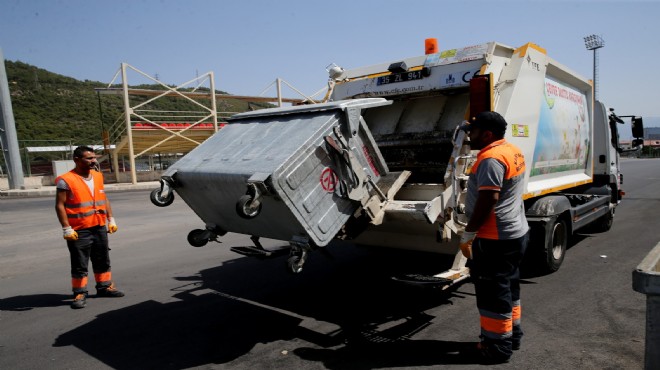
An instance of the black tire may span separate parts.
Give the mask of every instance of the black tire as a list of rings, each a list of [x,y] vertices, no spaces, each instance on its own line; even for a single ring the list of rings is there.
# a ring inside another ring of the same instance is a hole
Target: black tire
[[[302,258],[298,256],[290,256],[287,261],[287,265],[288,271],[294,274],[297,274],[301,272],[303,267],[302,260]]]
[[[191,231],[190,231],[187,237],[187,242],[194,247],[201,247],[205,246],[208,242],[209,241],[208,236],[208,231],[206,230],[199,229],[195,229]]]
[[[552,225],[551,228],[546,230],[545,240],[544,257],[545,262],[543,267],[545,271],[549,273],[557,271],[563,262],[565,256],[569,238],[568,228],[565,221],[561,218],[557,218]]]
[[[614,217],[614,209],[610,209],[608,213],[598,219],[591,225],[596,232],[606,232],[610,230],[613,225]]]
[[[260,213],[262,205],[260,201],[253,201],[253,196],[248,194],[247,194],[240,197],[236,204],[236,211],[239,216],[246,219],[251,219],[255,217]]]
[[[150,199],[153,204],[159,207],[165,207],[171,205],[174,200],[174,194],[171,190],[166,198],[161,197],[162,192],[161,189],[155,189],[151,192],[150,197]]]

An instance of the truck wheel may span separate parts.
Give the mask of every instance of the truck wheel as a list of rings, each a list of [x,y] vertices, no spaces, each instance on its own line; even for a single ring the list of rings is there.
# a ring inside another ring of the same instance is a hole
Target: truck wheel
[[[191,246],[196,247],[202,247],[208,243],[209,239],[209,232],[206,230],[198,229],[194,229],[187,235],[187,240]]]
[[[605,232],[610,230],[613,224],[614,218],[614,209],[611,209],[607,214],[603,216],[596,220],[593,224],[594,230],[598,232]]]
[[[565,220],[557,218],[554,222],[550,230],[546,230],[550,234],[545,237],[546,244],[545,247],[545,270],[548,272],[554,272],[558,270],[564,259],[568,242],[568,231]]]
[[[170,191],[168,196],[166,197],[162,197],[161,194],[162,194],[161,189],[155,189],[151,192],[150,197],[150,199],[153,204],[159,207],[165,207],[171,205],[174,200],[174,192]]]
[[[302,258],[299,256],[292,256],[288,258],[287,263],[288,271],[294,274],[297,274],[301,272],[303,268]]]
[[[239,216],[246,219],[250,219],[256,217],[260,213],[262,204],[259,200],[253,201],[253,195],[246,194],[240,197],[236,204],[236,211]]]

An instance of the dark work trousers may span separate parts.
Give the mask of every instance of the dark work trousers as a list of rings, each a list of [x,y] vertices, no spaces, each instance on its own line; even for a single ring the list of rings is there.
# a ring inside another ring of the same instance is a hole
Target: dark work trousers
[[[520,324],[520,298],[519,267],[528,243],[529,232],[521,238],[507,240],[496,240],[476,238],[472,245],[473,258],[469,264],[470,272],[475,288],[477,304],[480,313],[482,342],[488,349],[491,354],[501,358],[509,358],[512,353],[512,345],[514,341],[519,344],[523,334]]]
[[[111,267],[110,264],[107,230],[105,226],[99,226],[86,229],[77,230],[78,236],[78,240],[66,242],[70,253],[71,269],[71,275],[73,279],[86,279],[88,275],[88,264],[91,257],[92,267],[95,274],[100,274],[109,272]],[[96,289],[110,285],[110,281],[100,282],[96,281]],[[81,287],[77,289],[74,287],[74,293],[87,293],[86,287]]]

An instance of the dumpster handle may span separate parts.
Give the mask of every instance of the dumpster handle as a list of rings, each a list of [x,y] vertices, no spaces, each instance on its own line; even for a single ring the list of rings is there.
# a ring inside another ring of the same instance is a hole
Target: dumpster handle
[[[327,144],[332,148],[341,159],[343,163],[349,170],[350,180],[355,184],[359,184],[359,178],[352,165],[349,159],[345,158],[348,153],[348,150],[340,147],[336,140],[330,136],[325,136],[324,139]]]

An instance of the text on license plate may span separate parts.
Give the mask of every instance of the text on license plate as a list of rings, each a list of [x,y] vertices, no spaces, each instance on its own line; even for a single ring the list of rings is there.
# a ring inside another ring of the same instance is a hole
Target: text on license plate
[[[401,82],[422,79],[423,77],[421,69],[417,71],[405,72],[397,73],[385,76],[378,77],[377,81],[377,85],[382,85]]]

